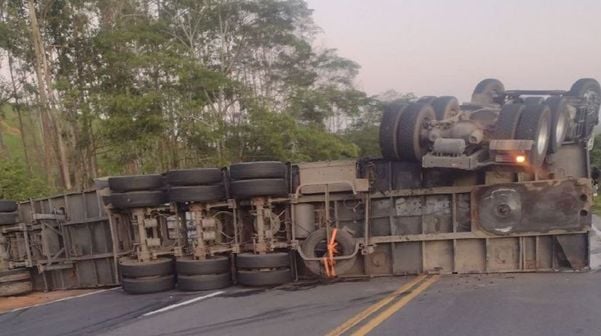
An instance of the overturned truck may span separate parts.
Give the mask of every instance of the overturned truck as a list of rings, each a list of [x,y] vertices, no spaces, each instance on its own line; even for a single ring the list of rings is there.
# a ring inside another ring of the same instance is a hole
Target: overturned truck
[[[601,103],[601,87],[594,79],[579,79],[568,91],[506,90],[498,80],[487,79],[477,84],[470,103],[461,104],[453,97],[422,97],[414,102],[390,105],[384,112],[380,129],[382,158],[308,163],[252,162],[234,164],[226,168],[201,168],[169,171],[159,175],[120,176],[97,180],[97,189],[16,204],[0,202],[1,260],[0,295],[12,295],[36,288],[45,290],[120,285],[129,293],[147,293],[171,289],[202,290],[221,288],[236,284],[251,286],[271,286],[312,277],[351,277],[429,273],[533,272],[587,269],[589,264],[588,233],[590,228],[593,191],[589,155]]]

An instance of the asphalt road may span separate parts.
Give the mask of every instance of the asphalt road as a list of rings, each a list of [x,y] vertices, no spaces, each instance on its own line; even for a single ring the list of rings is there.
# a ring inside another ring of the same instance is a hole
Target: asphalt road
[[[600,317],[601,305],[601,272],[586,273],[524,274],[445,277],[396,314],[373,330],[373,335],[415,335],[528,335],[532,336],[601,335],[601,321]]]
[[[117,289],[0,315],[0,335],[227,335],[324,335],[338,327],[348,325],[354,316],[381,304],[380,309],[368,314],[351,328],[343,329],[345,335],[360,331],[366,326],[370,327],[370,335],[578,335],[601,335],[601,289],[601,272],[580,273],[469,275],[451,275],[438,278],[395,277],[317,285],[313,283],[265,290],[230,288],[221,293],[214,291],[185,294],[177,291],[135,296],[128,295]],[[401,293],[393,293],[404,285],[414,285],[411,289]],[[432,282],[428,288],[421,288],[426,280]],[[391,315],[383,319],[386,311]]]

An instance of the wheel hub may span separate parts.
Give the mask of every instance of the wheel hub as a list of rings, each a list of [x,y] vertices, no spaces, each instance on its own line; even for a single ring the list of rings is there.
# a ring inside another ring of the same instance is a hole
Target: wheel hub
[[[583,95],[583,97],[586,101],[587,105],[591,107],[593,110],[592,112],[598,113],[601,105],[601,97],[596,91],[591,89],[591,90],[586,91]]]
[[[522,201],[519,192],[513,189],[507,188],[500,188],[484,194],[480,201],[479,211],[480,215],[480,225],[484,228],[494,233],[506,234],[512,231],[516,225],[519,225],[522,215]]]

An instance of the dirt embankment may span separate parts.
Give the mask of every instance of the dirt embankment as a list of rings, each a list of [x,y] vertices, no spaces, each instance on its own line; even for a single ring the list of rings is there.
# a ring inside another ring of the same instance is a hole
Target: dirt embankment
[[[47,292],[33,292],[22,296],[6,297],[0,298],[0,313],[8,312],[15,309],[33,306],[42,304],[75,296],[97,291],[97,289],[82,289],[80,290],[66,290]]]

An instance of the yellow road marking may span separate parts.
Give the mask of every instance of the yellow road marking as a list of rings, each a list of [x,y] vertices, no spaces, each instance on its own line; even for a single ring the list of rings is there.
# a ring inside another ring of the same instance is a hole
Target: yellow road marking
[[[397,302],[390,306],[374,318],[360,328],[351,335],[355,336],[364,336],[387,319],[417,296],[424,291],[431,285],[439,279],[440,275],[436,275],[423,283],[409,294],[403,297]]]
[[[392,301],[399,295],[404,292],[408,290],[427,277],[426,275],[422,275],[417,277],[411,281],[405,284],[381,300],[357,314],[336,328],[329,332],[326,336],[337,336],[342,334],[349,330],[356,325],[380,309],[388,304]]]

